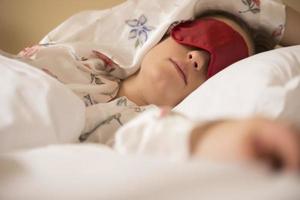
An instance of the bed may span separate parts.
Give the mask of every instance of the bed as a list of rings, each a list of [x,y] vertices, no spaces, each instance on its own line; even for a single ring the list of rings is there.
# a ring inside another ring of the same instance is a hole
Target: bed
[[[84,103],[62,84],[53,78],[23,62],[17,60],[2,52],[0,58],[0,85],[3,86],[0,92],[0,133],[1,137],[0,146],[0,199],[143,199],[231,199],[300,199],[300,187],[299,174],[293,173],[274,173],[255,166],[246,166],[229,163],[219,163],[205,160],[186,162],[174,162],[145,155],[133,155],[121,156],[104,145],[86,144],[69,144],[76,141],[84,124]],[[245,117],[255,114],[262,114],[272,118],[287,120],[299,127],[300,121],[300,46],[293,46],[274,50],[245,59],[231,66],[208,81],[201,87],[196,90],[174,109],[196,120],[217,119],[227,117]]]

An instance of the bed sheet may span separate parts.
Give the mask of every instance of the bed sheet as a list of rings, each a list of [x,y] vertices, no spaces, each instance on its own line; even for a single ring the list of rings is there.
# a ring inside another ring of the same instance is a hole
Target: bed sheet
[[[23,62],[18,61],[11,56],[0,52],[0,72],[1,76],[0,81],[1,88],[0,93],[0,152],[5,152],[18,149],[30,148],[58,143],[69,143],[77,141],[85,122],[85,107],[83,102],[65,86],[49,76],[45,73]]]
[[[1,155],[0,160],[0,199],[13,200],[23,199],[40,200],[90,199],[117,200],[164,200],[168,199],[177,200],[195,199],[210,200],[283,200],[295,200],[300,199],[300,180],[298,175],[292,174],[273,174],[250,167],[216,163],[210,163],[206,161],[184,162],[171,162],[143,156],[120,156],[106,147],[98,145],[87,145],[61,145]]]

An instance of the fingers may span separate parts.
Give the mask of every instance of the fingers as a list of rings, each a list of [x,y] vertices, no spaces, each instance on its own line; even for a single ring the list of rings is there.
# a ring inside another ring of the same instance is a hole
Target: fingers
[[[300,166],[300,142],[299,135],[298,131],[289,126],[285,124],[272,121],[268,120],[264,120],[258,125],[260,130],[256,133],[255,146],[257,155],[261,161],[262,160],[269,165],[274,169],[295,170],[299,170]]]
[[[215,123],[210,123],[197,127],[192,133],[190,139],[190,152],[192,156],[197,157],[220,161],[239,162],[262,162],[273,169],[294,170],[300,170],[300,133],[296,130],[286,124],[262,118],[249,118],[251,119],[238,120],[218,121]]]

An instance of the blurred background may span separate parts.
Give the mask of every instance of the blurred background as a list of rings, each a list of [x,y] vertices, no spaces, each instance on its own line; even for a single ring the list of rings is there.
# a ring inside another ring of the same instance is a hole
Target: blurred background
[[[82,10],[99,9],[103,9],[111,7],[126,1],[124,0],[0,0],[0,49],[10,53],[15,54],[25,47],[33,45],[37,43],[50,31],[70,16]],[[284,0],[284,2],[300,11],[300,0]]]
[[[50,31],[72,15],[82,10],[101,9],[109,8],[125,1],[126,0],[0,0],[0,49],[13,54],[17,53],[25,47],[33,45],[37,43]]]

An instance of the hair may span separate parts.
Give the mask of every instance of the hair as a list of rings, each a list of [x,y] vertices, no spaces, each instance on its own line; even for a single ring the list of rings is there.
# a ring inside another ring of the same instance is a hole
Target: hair
[[[195,19],[199,19],[201,18],[215,16],[219,16],[224,17],[237,23],[246,33],[249,37],[251,41],[254,46],[254,54],[255,54],[267,51],[272,49],[276,46],[276,42],[266,30],[262,28],[256,28],[258,29],[251,28],[251,26],[247,24],[244,20],[237,16],[231,13],[225,11],[219,10],[208,10],[195,16]]]

